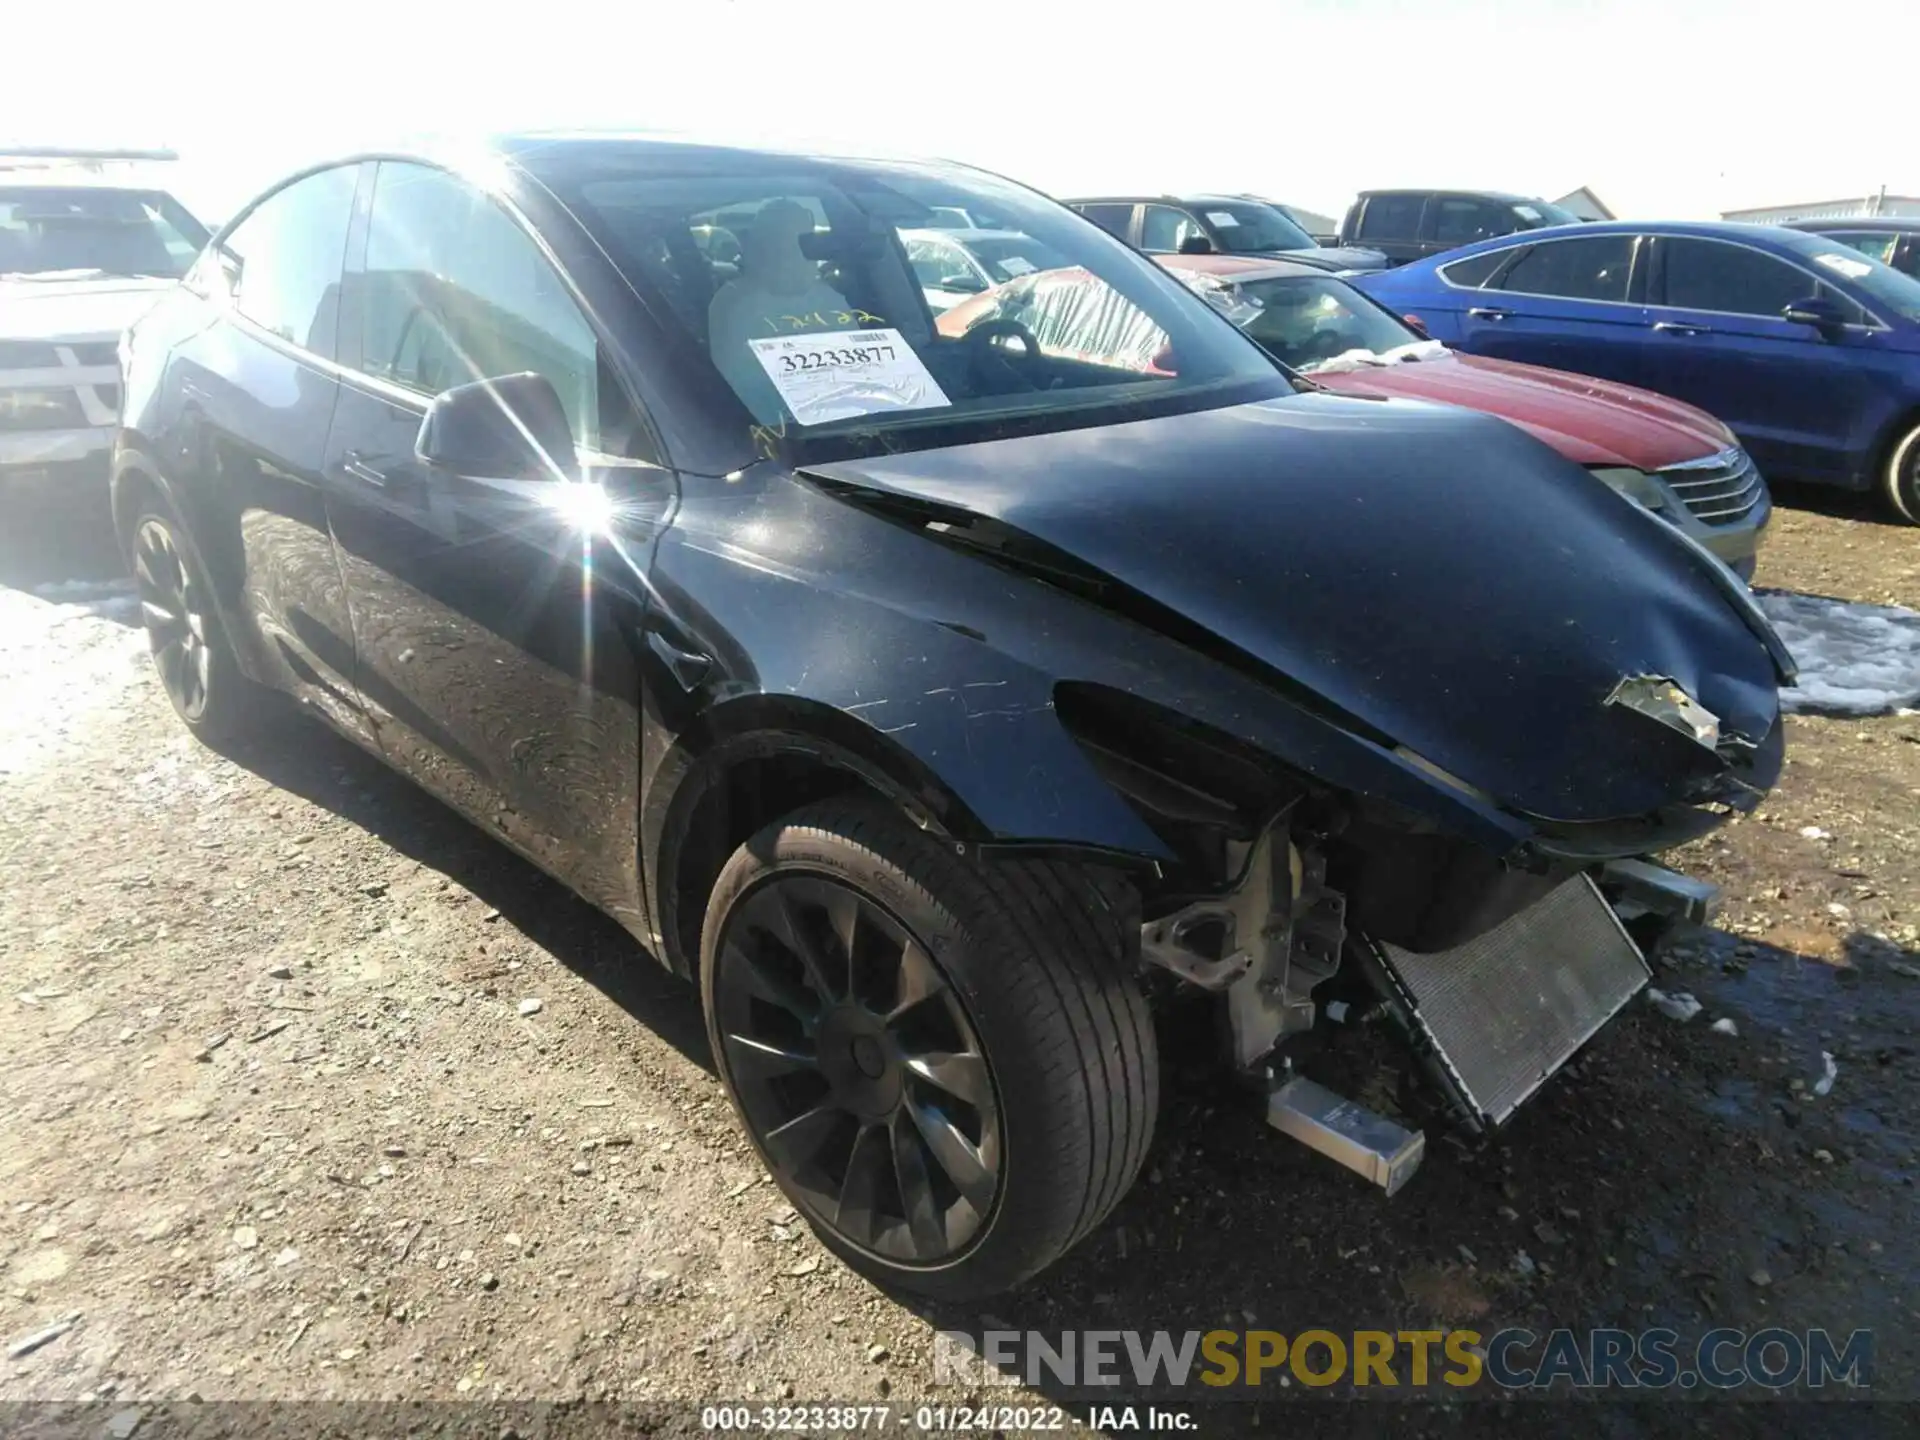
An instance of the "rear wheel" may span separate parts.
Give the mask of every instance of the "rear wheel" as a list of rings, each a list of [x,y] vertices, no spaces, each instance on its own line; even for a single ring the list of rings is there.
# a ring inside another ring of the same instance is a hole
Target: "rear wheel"
[[[1150,1017],[1125,967],[1126,916],[1085,870],[1040,862],[969,863],[876,803],[826,802],[774,823],[738,850],[718,878],[706,918],[701,967],[709,1035],[722,1076],[763,1163],[828,1246],[874,1280],[954,1300],[1005,1290],[1045,1267],[1094,1227],[1130,1187],[1148,1147],[1157,1103],[1157,1062]]]
[[[1899,515],[1910,523],[1920,524],[1920,425],[1917,425],[1896,444],[1889,456],[1883,480],[1883,489],[1890,504]]]
[[[212,602],[210,585],[184,538],[184,531],[172,513],[154,501],[143,508],[132,529],[131,557],[144,625],[161,684],[177,713],[193,732],[205,739],[227,738],[258,725],[270,696],[241,673]]]

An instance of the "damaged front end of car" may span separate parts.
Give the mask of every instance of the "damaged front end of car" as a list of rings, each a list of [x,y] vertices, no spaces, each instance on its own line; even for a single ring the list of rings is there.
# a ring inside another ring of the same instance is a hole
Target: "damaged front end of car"
[[[1405,808],[1278,774],[1219,735],[1208,735],[1138,699],[1063,686],[1056,698],[1061,717],[1108,781],[1151,822],[1179,856],[1142,882],[1141,962],[1216,1000],[1221,1059],[1265,1097],[1268,1123],[1394,1193],[1412,1177],[1425,1153],[1424,1134],[1302,1073],[1329,1038],[1359,1022],[1385,1022],[1458,1129],[1480,1136],[1499,1128],[1646,984],[1651,974],[1629,924],[1645,919],[1706,923],[1717,908],[1717,888],[1644,857],[1705,833],[1758,803],[1781,764],[1780,726],[1757,738],[1721,731],[1716,718],[1669,678],[1633,677],[1609,701],[1690,738],[1713,756],[1717,774],[1693,784],[1689,797],[1649,814],[1596,823],[1537,822],[1533,835],[1502,854],[1455,836]],[[1472,793],[1466,782],[1412,756],[1438,786]]]
[[[1051,671],[1046,717],[1159,842],[1132,880],[1140,905],[1140,961],[1182,990],[1215,996],[1225,1061],[1266,1094],[1271,1123],[1395,1190],[1420,1161],[1419,1135],[1301,1074],[1339,1014],[1389,1021],[1460,1125],[1482,1134],[1502,1124],[1645,984],[1650,972],[1625,922],[1644,914],[1706,919],[1713,891],[1646,858],[1692,841],[1760,802],[1784,759],[1778,687],[1792,678],[1791,659],[1737,579],[1716,560],[1506,425],[1438,408],[1380,416],[1347,400],[1304,398],[1119,427],[819,466],[805,477],[834,498],[1027,583],[1008,592],[1025,623],[983,618],[975,628],[1032,671]],[[919,728],[901,735],[937,770],[952,752]],[[1001,470],[1044,478],[1019,487],[995,483]]]

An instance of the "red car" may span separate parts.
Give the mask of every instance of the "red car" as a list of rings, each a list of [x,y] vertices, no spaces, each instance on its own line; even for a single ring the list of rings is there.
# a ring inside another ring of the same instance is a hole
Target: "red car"
[[[1717,555],[1744,577],[1751,577],[1771,505],[1763,479],[1728,428],[1702,410],[1651,392],[1582,375],[1452,352],[1332,273],[1289,261],[1216,255],[1154,257],[1288,367],[1335,392],[1457,404],[1508,419],[1658,513]],[[1107,316],[1139,312],[1102,303],[1104,284],[1077,268],[1027,274],[943,313],[937,321],[941,332],[958,335],[988,317],[1016,321],[1049,353],[1089,348],[1135,356],[1141,370],[1174,368],[1161,334],[1106,335]]]

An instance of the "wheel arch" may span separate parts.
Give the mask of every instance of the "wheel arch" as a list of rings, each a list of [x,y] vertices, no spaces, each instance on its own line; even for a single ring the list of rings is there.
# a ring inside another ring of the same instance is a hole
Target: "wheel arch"
[[[1913,400],[1895,413],[1892,419],[1883,427],[1870,452],[1872,458],[1869,474],[1869,488],[1884,495],[1890,494],[1891,489],[1889,469],[1897,449],[1904,439],[1920,427],[1920,400]]]
[[[962,845],[983,838],[982,827],[960,799],[922,762],[871,727],[840,710],[818,701],[762,694],[741,698],[714,709],[674,742],[653,774],[641,819],[650,911],[663,946],[662,961],[674,972],[691,976],[697,967],[700,925],[714,883],[734,849],[773,820],[822,799],[862,792],[873,795],[923,829]]]

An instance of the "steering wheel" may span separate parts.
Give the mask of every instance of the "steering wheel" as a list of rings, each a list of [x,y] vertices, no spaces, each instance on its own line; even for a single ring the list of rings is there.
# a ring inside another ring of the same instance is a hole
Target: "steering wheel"
[[[982,321],[967,329],[964,338],[970,350],[975,368],[991,359],[1033,390],[1047,390],[1046,358],[1032,332],[1018,321],[1003,316]],[[1018,340],[1021,348],[1015,351],[995,341]]]

